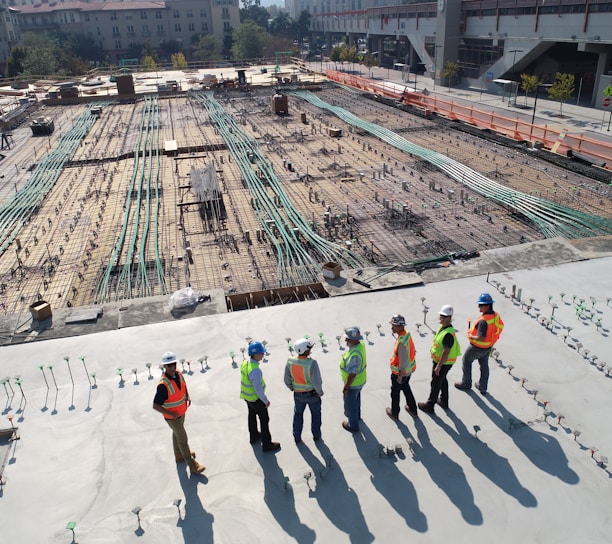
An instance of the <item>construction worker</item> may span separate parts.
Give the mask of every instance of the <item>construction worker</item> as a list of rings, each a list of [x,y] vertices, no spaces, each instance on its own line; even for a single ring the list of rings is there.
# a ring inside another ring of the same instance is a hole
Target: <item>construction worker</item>
[[[430,413],[434,413],[434,407],[436,403],[446,410],[449,408],[449,395],[447,375],[460,353],[460,347],[456,337],[455,331],[452,325],[453,307],[449,305],[443,305],[439,312],[439,317],[440,325],[435,333],[432,345],[430,349],[433,365],[429,399],[427,401],[418,403],[418,407],[423,411]]]
[[[189,447],[187,434],[184,425],[186,409],[191,405],[191,401],[186,384],[182,375],[176,368],[177,358],[173,352],[167,352],[163,354],[161,363],[164,369],[164,373],[158,385],[153,403],[153,409],[161,413],[172,432],[173,448],[176,462],[187,462],[192,474],[201,474],[206,468],[195,460],[195,453]]]
[[[313,439],[317,442],[321,437],[321,396],[323,395],[321,375],[317,361],[313,360],[310,356],[314,343],[305,338],[300,338],[294,343],[293,348],[297,356],[288,359],[285,369],[284,381],[286,385],[294,394],[293,436],[296,444],[300,444],[303,425],[303,416],[306,406],[310,408],[311,418],[311,428]]]
[[[265,384],[259,364],[267,352],[262,342],[251,342],[248,347],[249,360],[244,360],[241,365],[241,384],[240,397],[246,401],[248,408],[248,426],[250,437],[250,443],[254,444],[261,438],[263,452],[270,452],[279,450],[281,445],[277,442],[272,442],[269,427],[269,418],[268,409],[270,402],[265,393]],[[257,418],[261,429],[261,433],[258,429]]]
[[[386,408],[387,415],[392,419],[397,421],[399,417],[400,407],[400,395],[403,391],[406,401],[405,409],[414,418],[418,417],[417,405],[409,383],[412,374],[416,368],[415,355],[415,347],[410,333],[405,330],[405,318],[401,315],[397,314],[392,317],[390,321],[392,333],[395,338],[395,343],[392,356],[390,360],[391,376],[391,407]]]
[[[360,398],[361,390],[365,384],[367,379],[366,366],[367,368],[365,346],[362,340],[362,336],[358,327],[349,327],[344,330],[344,338],[347,345],[348,349],[343,355],[340,362],[340,372],[343,382],[344,413],[348,420],[342,423],[343,428],[348,431],[354,433],[359,431],[359,422],[361,418],[361,405]]]
[[[472,386],[472,364],[474,360],[478,360],[480,368],[480,380],[475,385],[483,396],[487,393],[489,374],[489,368],[488,364],[490,352],[502,333],[504,324],[499,314],[493,310],[494,301],[489,293],[482,293],[477,302],[481,315],[468,329],[467,337],[470,343],[463,357],[462,364],[463,377],[460,382],[455,383],[456,388],[462,390],[470,390]]]

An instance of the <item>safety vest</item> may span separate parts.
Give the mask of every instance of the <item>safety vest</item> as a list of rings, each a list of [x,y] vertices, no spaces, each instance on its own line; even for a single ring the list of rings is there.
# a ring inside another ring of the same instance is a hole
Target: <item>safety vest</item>
[[[398,375],[399,373],[399,368],[400,360],[398,354],[399,345],[404,345],[408,353],[409,363],[407,371],[407,375],[410,375],[416,368],[415,353],[415,349],[413,341],[409,332],[405,330],[396,338],[393,353],[393,355],[390,360],[390,368],[392,373]]]
[[[456,337],[454,328],[451,326],[446,327],[440,326],[436,331],[430,351],[431,353],[432,360],[437,363],[439,362],[444,350],[443,341],[444,337],[450,332],[453,336],[454,342],[452,347],[449,352],[445,365],[450,365],[454,364],[457,358],[461,353],[460,347]]]
[[[345,353],[343,355],[340,362],[340,371],[343,382],[346,383],[349,374],[346,369],[349,361],[353,356],[357,356],[360,361],[359,367],[351,386],[352,387],[358,387],[363,386],[366,382],[367,377],[366,366],[366,359],[365,346],[361,340],[359,343],[353,346]]]
[[[255,361],[250,361],[244,360],[241,365],[240,372],[241,370],[241,383],[240,398],[244,399],[250,402],[254,402],[259,398],[255,391],[252,383],[249,378],[249,375],[253,369],[259,367],[259,363]],[[262,386],[265,392],[265,382],[262,378]]]
[[[290,358],[288,362],[291,375],[294,392],[302,392],[311,391],[314,389],[314,385],[312,381],[311,370],[312,359],[309,357],[304,359],[296,358]]]
[[[183,377],[180,372],[176,371],[179,377],[180,386],[178,389],[175,381],[164,374],[159,383],[165,385],[169,394],[167,400],[163,403],[163,407],[172,412],[175,416],[171,416],[164,413],[164,418],[169,419],[173,419],[184,415],[187,409],[187,388]]]
[[[468,337],[471,344],[479,348],[490,348],[496,343],[499,338],[504,327],[504,323],[497,312],[487,313],[481,315],[474,323],[468,332]],[[469,337],[472,335],[478,336],[478,323],[483,320],[487,323],[487,333],[484,341],[479,341]]]

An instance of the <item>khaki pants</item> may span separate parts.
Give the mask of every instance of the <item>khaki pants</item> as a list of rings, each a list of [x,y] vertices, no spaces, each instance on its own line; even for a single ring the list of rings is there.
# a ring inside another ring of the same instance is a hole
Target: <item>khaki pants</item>
[[[188,439],[186,431],[184,427],[185,416],[184,415],[176,419],[165,419],[165,420],[172,431],[172,440],[175,457],[182,457],[187,463],[191,464],[191,451],[188,443]]]

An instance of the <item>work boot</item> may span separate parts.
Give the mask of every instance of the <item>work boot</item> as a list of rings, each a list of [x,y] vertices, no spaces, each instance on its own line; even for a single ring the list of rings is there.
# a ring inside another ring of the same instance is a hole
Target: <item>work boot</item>
[[[190,472],[193,474],[200,474],[204,471],[206,467],[203,465],[194,460],[190,465]]]
[[[175,459],[177,463],[184,462],[185,460],[182,455],[178,454],[180,455],[175,455]],[[194,458],[196,457],[196,453],[193,451],[190,452],[192,458]]]
[[[471,389],[471,385],[466,384],[462,382],[456,382],[454,385],[457,389],[466,391]]]
[[[390,407],[387,407],[386,409],[386,413],[388,416],[390,418],[395,421],[398,421],[398,417],[393,415],[392,411]]]
[[[270,443],[262,446],[262,450],[265,452],[272,452],[276,451],[280,449],[280,443],[274,442]]]
[[[410,409],[411,408],[407,405],[405,405],[405,410],[414,418],[418,418],[418,413],[415,409],[414,411]]]
[[[449,408],[448,402],[443,402],[440,398],[438,399],[437,399],[436,403],[440,406],[445,410],[448,410]]]
[[[418,408],[423,411],[429,413],[434,413],[434,407],[428,403],[426,402],[419,402],[418,404]]]

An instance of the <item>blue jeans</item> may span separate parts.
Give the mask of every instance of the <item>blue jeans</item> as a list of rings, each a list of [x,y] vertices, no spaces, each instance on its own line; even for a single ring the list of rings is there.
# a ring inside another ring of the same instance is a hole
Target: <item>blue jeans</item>
[[[311,429],[313,438],[317,439],[321,437],[321,407],[322,401],[320,396],[314,391],[310,392],[294,392],[294,406],[293,429],[293,435],[295,439],[301,439],[301,435],[303,427],[303,415],[307,405],[311,414]]]
[[[353,430],[359,430],[359,422],[361,418],[360,403],[360,398],[361,388],[349,388],[347,393],[344,397],[344,413],[348,420],[349,427]]]
[[[474,360],[478,360],[480,368],[480,379],[478,385],[478,389],[482,391],[487,391],[489,375],[489,370],[488,361],[491,348],[480,348],[471,344],[465,351],[462,362],[462,370],[463,372],[462,383],[469,386],[472,386],[472,364]]]

